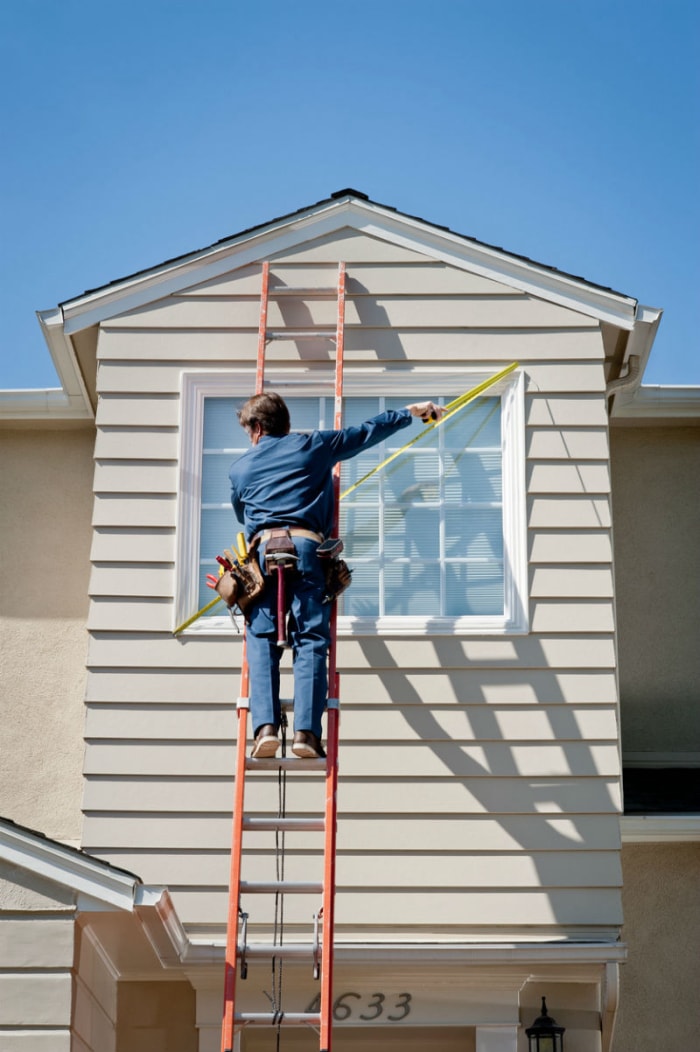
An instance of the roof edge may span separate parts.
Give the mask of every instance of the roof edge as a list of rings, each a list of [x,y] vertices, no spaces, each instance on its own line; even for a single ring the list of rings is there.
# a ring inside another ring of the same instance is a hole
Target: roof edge
[[[40,833],[6,819],[0,819],[0,859],[33,873],[56,884],[70,889],[94,902],[131,912],[144,898],[144,886],[138,876],[48,837]],[[150,888],[150,899],[160,899],[164,889]]]
[[[628,329],[633,329],[637,305],[637,299],[523,256],[454,232],[447,228],[372,201],[364,194],[348,189],[304,208],[242,231],[203,248],[168,260],[62,302],[60,306],[67,333],[75,332],[123,311],[140,302],[170,294],[187,285],[188,277],[194,267],[206,261],[214,274],[227,268],[232,250],[253,242],[257,245],[250,253],[250,260],[264,258],[264,241],[276,237],[295,244],[302,238],[304,230],[313,223],[319,224],[318,236],[342,225],[336,220],[349,219],[349,224],[376,236],[406,237],[409,241],[418,231],[426,249],[438,258],[441,253],[454,265],[499,272],[496,280],[509,281],[527,292],[561,301],[573,300],[572,307]],[[238,266],[248,262],[244,250]]]

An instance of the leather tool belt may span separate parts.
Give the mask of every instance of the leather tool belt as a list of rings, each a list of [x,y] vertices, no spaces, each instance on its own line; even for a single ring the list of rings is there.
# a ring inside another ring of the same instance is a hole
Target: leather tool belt
[[[308,529],[300,527],[280,527],[278,528],[272,528],[261,531],[255,535],[251,543],[257,545],[262,543],[266,543],[275,535],[282,533],[287,534],[292,537],[298,536],[315,541],[320,544],[325,540],[322,535]]]

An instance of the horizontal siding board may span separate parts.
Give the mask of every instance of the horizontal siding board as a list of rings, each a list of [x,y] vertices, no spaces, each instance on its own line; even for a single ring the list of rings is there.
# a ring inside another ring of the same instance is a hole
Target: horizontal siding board
[[[117,629],[125,624],[129,625],[129,631],[167,632],[172,630],[172,603],[168,595],[159,599],[149,595],[127,600],[116,599],[111,596],[105,598],[97,597],[93,596],[88,615],[87,626],[89,630],[100,631]]]
[[[180,422],[180,400],[178,395],[157,395],[126,398],[116,395],[104,395],[99,399],[96,414],[96,427],[141,427],[145,423],[150,427],[178,427]]]
[[[544,428],[551,427],[576,428],[585,427],[606,429],[608,425],[607,402],[601,391],[588,394],[583,392],[564,395],[551,394],[546,396],[532,389],[526,398],[526,423],[529,428]]]
[[[436,637],[405,639],[368,637],[341,639],[339,645],[339,669],[431,669],[437,664],[444,668],[469,666],[474,671],[481,665],[516,664],[520,670],[543,668],[615,668],[615,655],[612,637],[551,637],[476,638]],[[96,635],[90,640],[88,662],[90,667],[205,668],[240,665],[242,640],[238,636],[194,640],[131,635],[127,632]],[[156,582],[162,572],[133,570],[134,575],[152,573]],[[153,590],[137,594],[164,595]],[[122,569],[115,576],[127,575],[130,571]]]
[[[391,368],[405,368],[406,362],[427,365],[457,363],[466,369],[480,365],[493,367],[494,372],[515,360],[538,369],[529,393],[595,392],[604,400],[604,379],[596,333],[590,330],[547,331],[468,329],[388,330],[362,327],[345,331],[346,381],[351,377],[353,364],[382,363]],[[219,370],[253,365],[257,345],[257,327],[246,332],[131,331],[127,338],[123,333],[106,330],[101,341],[98,387],[100,393],[134,395],[179,394],[182,368]],[[332,360],[330,339],[278,339],[269,344],[266,356],[268,366],[279,364],[305,366],[311,363],[327,364]],[[564,418],[561,423],[573,426],[575,421]],[[555,373],[548,380],[546,370]]]
[[[170,495],[177,493],[179,475],[177,461],[102,460],[97,460],[95,466],[94,490],[103,493],[124,493],[139,494],[146,493]]]
[[[369,870],[374,883],[399,888],[432,887],[438,867],[440,884],[444,889],[572,887],[619,887],[621,883],[619,852],[569,852],[564,850],[530,853],[476,854],[459,838],[460,847],[445,852],[438,837],[432,839],[436,853],[407,851],[391,836],[383,850],[366,847],[363,840],[351,854],[344,851],[342,825],[339,830],[337,880],[342,888],[367,887]],[[230,871],[230,859],[227,852],[200,854],[128,855],[119,858],[119,865],[138,873],[145,883],[162,883],[166,877],[169,885],[227,888]],[[321,877],[322,852],[289,847],[289,837],[285,849],[285,879],[294,883]],[[243,879],[252,882],[268,880],[275,867],[274,847],[246,854]],[[413,832],[405,829],[402,836],[413,841]]]
[[[522,843],[531,818],[547,816],[554,829],[587,829],[588,818],[594,819],[598,846],[611,848],[619,842],[620,785],[617,779],[567,777],[526,779],[522,777],[418,779],[407,776],[382,781],[367,776],[350,778],[342,774],[338,799],[341,815],[355,814],[365,821],[368,801],[372,804],[371,819],[378,813],[404,814],[485,815],[501,829],[505,829],[504,816],[522,815],[527,818],[523,830],[509,818],[507,824],[518,843]],[[165,840],[157,841],[159,826],[145,833],[145,849],[161,844],[177,847],[194,843],[192,830],[172,833],[182,823],[208,821],[217,813],[225,816],[224,845],[230,845],[230,817],[233,794],[232,770],[227,776],[153,776],[89,776],[84,783],[85,832],[83,845],[117,844],[112,826],[103,828],[103,822],[123,823],[125,847],[137,847],[132,839],[142,822],[157,822],[174,812],[175,824],[161,830]],[[248,789],[248,813],[275,812],[278,805],[277,775],[259,776]],[[317,777],[296,775],[288,813],[315,814],[319,812],[319,786]],[[138,820],[127,812],[142,812]]]
[[[534,460],[549,460],[553,459],[572,460],[600,460],[607,461],[609,457],[609,447],[607,430],[603,428],[582,427],[575,430],[571,428],[529,428],[527,435],[527,458]]]
[[[98,460],[121,459],[154,460],[176,461],[178,456],[179,433],[177,429],[169,429],[146,426],[142,423],[138,428],[119,428],[103,426],[96,431],[95,456]]]
[[[91,597],[110,596],[121,597],[172,598],[174,589],[174,569],[154,566],[130,567],[120,563],[111,565],[97,564],[93,566],[90,578],[88,593]],[[133,631],[129,625],[128,632]]]
[[[607,463],[600,463],[579,461],[566,463],[538,462],[531,462],[526,466],[527,486],[529,494],[543,493],[550,494],[568,494],[587,493],[606,494],[610,492],[610,471]]]
[[[0,972],[0,1027],[50,1027],[71,1026],[71,977],[68,968],[64,970],[49,972]]]
[[[591,567],[584,568],[567,566],[552,567],[544,566],[536,566],[530,573],[530,594],[532,598],[612,598],[614,594],[614,581],[612,567],[595,568]]]
[[[518,293],[490,296],[349,296],[346,301],[346,334],[357,326],[375,329],[391,328],[396,330],[414,328],[437,330],[452,328],[506,329],[572,327],[598,329],[596,320],[549,302]],[[259,296],[227,300],[177,296],[109,319],[110,331],[146,328],[202,331],[227,328],[256,329],[259,323],[260,307]],[[337,303],[331,299],[269,299],[268,328],[336,327]],[[603,346],[599,341],[599,358],[603,358]]]
[[[138,562],[173,563],[175,558],[175,532],[173,528],[162,529],[146,528],[113,528],[97,527],[93,532],[92,544],[90,558],[95,561],[122,562]]]
[[[612,523],[610,500],[607,496],[593,497],[586,495],[568,495],[564,497],[556,495],[539,495],[528,498],[528,526],[533,529],[542,528],[610,528]]]
[[[380,782],[369,776],[349,778],[342,773],[338,801],[341,817],[361,822],[374,820],[375,814],[457,814],[462,822],[468,814],[486,815],[497,829],[504,830],[503,815],[518,814],[537,819],[537,829],[542,815],[554,816],[555,827],[579,831],[571,842],[586,843],[590,834],[580,835],[588,826],[566,824],[572,815],[587,815],[586,822],[595,820],[597,846],[612,849],[619,845],[620,786],[617,778],[584,777],[546,778],[499,777],[423,778],[417,794],[415,779],[404,776]],[[174,814],[178,822],[189,816],[231,814],[234,788],[233,771],[224,776],[203,775],[199,777],[142,775],[88,776],[83,786],[87,828],[85,843],[114,843],[112,825],[102,831],[102,823],[157,822],[154,811],[161,815]],[[280,801],[276,775],[256,777],[255,785],[248,787],[248,814],[275,812]],[[297,774],[294,781],[294,793],[289,799],[289,813],[315,814],[319,811],[319,787],[316,778]],[[521,838],[529,827],[525,822],[523,829],[506,842],[510,845],[532,843]],[[171,845],[195,844],[199,850],[213,845],[187,840],[188,832],[183,840]],[[126,812],[136,811],[143,812],[138,821]],[[227,820],[225,836],[231,836],[231,823]],[[499,847],[490,841],[493,850],[509,850]]]
[[[343,712],[342,745],[365,740],[370,721],[376,737],[400,741],[529,741],[616,740],[617,732],[616,709],[612,706],[568,706],[527,708],[523,706],[508,708],[493,706],[429,707],[421,704],[387,709],[376,705],[354,706]],[[233,745],[237,728],[237,719],[230,705],[212,707],[199,704],[190,707],[161,705],[145,709],[134,706],[87,706],[85,736],[91,739],[146,739],[178,741],[219,740]]]
[[[499,282],[438,262],[413,262],[396,265],[357,263],[346,269],[348,294],[385,294],[424,295],[429,294],[498,295],[510,291],[509,287]],[[240,268],[215,279],[196,284],[180,292],[180,296],[227,296],[246,295],[259,296],[261,291],[261,266],[255,265]],[[334,293],[337,280],[337,265],[287,265],[276,263],[271,267],[270,278],[271,290],[279,287],[329,289]]]
[[[566,704],[617,704],[615,670],[569,672],[556,670],[528,671],[525,675],[518,670],[486,668],[475,674],[470,670],[404,671],[395,670],[343,672],[341,693],[343,709],[356,703],[393,704],[397,702],[420,702],[426,705],[478,702],[497,705]],[[185,670],[95,668],[87,675],[86,698],[88,703],[171,704],[214,703],[234,705],[239,691],[239,668],[232,662],[231,667]],[[291,697],[289,679],[282,674],[282,697]]]
[[[535,633],[551,633],[559,631],[574,631],[583,633],[612,632],[616,629],[612,597],[606,601],[589,600],[573,602],[562,601],[557,599],[550,601],[540,600],[531,603],[531,630]]]
[[[93,505],[93,527],[138,528],[175,528],[177,520],[177,500],[175,494],[156,494],[148,496],[132,496],[128,494],[104,494],[96,493]]]
[[[39,919],[28,913],[21,917],[4,916],[2,920],[3,943],[1,968],[9,970],[38,969],[47,968],[72,968],[74,952],[74,918],[71,912],[61,919],[48,917],[44,915]]]
[[[612,562],[612,545],[609,530],[596,529],[584,531],[557,531],[553,529],[546,531],[530,534],[529,563],[560,563],[573,562],[581,564]]]
[[[605,743],[577,742],[528,744],[491,742],[486,745],[444,742],[398,744],[384,741],[380,743],[343,744],[343,771],[349,776],[362,775],[368,768],[377,772],[377,778],[398,777],[411,770],[416,777],[521,776],[527,777],[600,776],[615,776],[619,770],[617,746]],[[125,741],[87,742],[83,769],[86,774],[225,775],[231,771],[234,758],[230,744],[199,742],[194,749],[186,743]]]
[[[573,871],[588,852],[601,852],[607,856],[619,848],[619,823],[616,817],[608,815],[525,815],[468,817],[457,814],[445,817],[442,813],[398,814],[382,818],[365,815],[347,816],[340,810],[338,826],[338,849],[347,856],[365,853],[420,853],[430,856],[433,852],[466,854],[476,858],[479,853],[558,852],[567,857]],[[112,862],[150,882],[175,881],[176,863],[169,862],[176,852],[191,849],[190,858],[205,866],[207,853],[215,853],[230,860],[231,830],[230,814],[151,814],[138,817],[106,815],[99,817],[90,812],[86,817],[84,836],[85,848],[92,854],[103,855],[109,851]],[[322,855],[322,832],[286,834],[286,848],[290,854]],[[245,833],[246,856],[262,852],[268,857],[274,850],[274,833]],[[436,880],[434,874],[426,874],[420,879],[430,886]],[[151,869],[156,860],[160,860],[158,872]]]
[[[350,931],[391,928],[413,932],[448,928],[454,936],[461,927],[496,928],[502,936],[507,928],[521,929],[531,935],[536,926],[551,927],[560,936],[563,928],[588,926],[597,930],[604,926],[618,926],[622,921],[619,889],[570,889],[482,891],[478,894],[466,895],[459,889],[446,890],[436,887],[411,891],[389,888],[354,891],[339,887],[336,902],[336,932],[344,926]],[[228,905],[226,892],[205,888],[199,889],[172,889],[175,908],[185,924],[225,923]],[[285,923],[301,925],[308,931],[312,914],[316,908],[316,896],[288,896],[285,901]],[[254,896],[256,923],[273,925],[273,904],[265,901],[269,896]]]

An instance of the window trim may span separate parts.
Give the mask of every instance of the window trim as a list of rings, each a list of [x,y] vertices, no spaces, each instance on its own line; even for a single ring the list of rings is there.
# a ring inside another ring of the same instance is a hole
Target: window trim
[[[439,617],[392,616],[374,617],[341,616],[337,624],[339,636],[408,635],[498,635],[525,634],[528,630],[527,579],[524,377],[517,369],[490,390],[502,397],[503,514],[504,554],[504,615]],[[247,398],[255,385],[254,367],[224,370],[182,371],[175,577],[174,627],[184,623],[195,611],[198,600],[200,521],[200,477],[203,442],[204,399],[210,397]],[[414,368],[397,371],[370,369],[346,370],[343,393],[348,397],[385,394],[387,390],[410,401],[439,396],[478,385],[495,373],[498,367],[460,370]],[[333,384],[298,369],[269,368],[266,375],[268,386],[291,398],[297,394],[332,397]],[[189,635],[230,635],[236,631],[227,615],[198,619],[184,631]]]

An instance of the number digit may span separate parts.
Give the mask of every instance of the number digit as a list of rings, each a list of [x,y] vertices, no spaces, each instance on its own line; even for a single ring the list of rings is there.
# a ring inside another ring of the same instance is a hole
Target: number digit
[[[372,996],[373,1000],[369,1003],[368,1007],[372,1009],[376,1009],[373,1014],[369,1015],[365,1014],[360,1014],[359,1018],[365,1020],[372,1020],[378,1018],[383,1012],[382,1006],[386,996],[382,993],[374,993]]]
[[[314,1014],[320,1012],[321,996],[319,992],[315,997],[305,1009],[305,1013]]]
[[[410,1012],[410,1003],[412,999],[412,995],[409,993],[401,993],[399,996],[399,1000],[394,1007],[402,1010],[402,1015],[387,1015],[387,1018],[392,1021],[399,1021],[407,1017]]]
[[[337,1021],[342,1021],[348,1019],[352,1012],[351,1006],[344,1001],[348,998],[355,998],[360,1000],[361,996],[357,993],[351,992],[342,994],[338,997],[333,1006],[333,1018]]]

